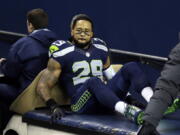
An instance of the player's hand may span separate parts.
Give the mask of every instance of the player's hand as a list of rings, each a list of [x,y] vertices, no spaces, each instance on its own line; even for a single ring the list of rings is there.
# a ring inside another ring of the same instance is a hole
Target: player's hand
[[[51,124],[55,122],[56,121],[61,119],[61,116],[62,118],[65,114],[63,110],[63,109],[60,108],[54,99],[48,99],[50,100],[46,101],[46,105],[50,108],[51,121],[50,122]]]
[[[156,128],[157,127],[155,127],[151,124],[147,122],[144,122],[144,123],[139,129],[137,133],[137,135],[161,135],[157,132]]]
[[[6,59],[4,58],[0,58],[0,63],[2,63],[6,61]]]
[[[65,113],[64,112],[60,107],[56,106],[52,108],[51,109],[51,122],[54,122],[61,119],[61,118],[65,116]]]

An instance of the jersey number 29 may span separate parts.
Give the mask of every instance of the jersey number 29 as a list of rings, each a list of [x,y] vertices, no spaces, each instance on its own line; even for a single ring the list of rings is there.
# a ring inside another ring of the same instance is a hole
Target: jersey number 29
[[[91,61],[89,64],[88,62],[84,60],[85,61],[79,61],[74,63],[72,67],[73,72],[75,73],[79,70],[81,69],[82,70],[77,76],[73,77],[73,81],[74,85],[76,85],[82,83],[83,83],[91,77],[90,75],[95,76],[102,77],[102,71],[103,65],[101,60],[91,60]]]

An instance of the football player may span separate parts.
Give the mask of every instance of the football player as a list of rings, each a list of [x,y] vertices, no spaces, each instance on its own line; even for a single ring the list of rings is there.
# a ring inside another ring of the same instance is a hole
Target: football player
[[[76,113],[93,113],[98,112],[103,109],[108,110],[116,111],[134,121],[137,122],[140,115],[141,110],[135,106],[127,104],[125,100],[130,88],[134,92],[138,93],[142,97],[148,102],[153,94],[153,92],[147,80],[145,75],[140,68],[137,63],[133,62],[128,63],[123,66],[115,75],[115,73],[110,65],[109,51],[104,41],[100,39],[94,37],[93,28],[94,26],[92,21],[87,15],[83,14],[79,14],[74,16],[71,22],[71,37],[69,41],[58,40],[54,42],[50,48],[50,58],[47,67],[42,75],[37,87],[37,91],[42,98],[46,103],[46,105],[52,109],[52,118],[60,118],[63,114],[62,108],[59,108],[55,100],[51,98],[48,90],[52,88],[57,82],[66,89],[69,97],[71,97],[71,110]],[[104,81],[104,75],[108,80],[106,84]]]

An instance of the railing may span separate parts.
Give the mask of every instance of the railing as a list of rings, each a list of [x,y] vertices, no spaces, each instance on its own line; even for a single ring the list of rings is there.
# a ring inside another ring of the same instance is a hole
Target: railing
[[[0,34],[9,35],[13,36],[22,37],[26,36],[26,34],[16,33],[17,32],[12,32],[1,30],[0,29]]]
[[[6,41],[10,43],[12,43],[18,40],[18,39],[23,37],[27,35],[25,34],[23,34],[14,32],[4,31],[5,30],[0,30],[0,40],[2,40]]]
[[[168,59],[166,57],[162,57],[150,55],[139,53],[132,52],[120,50],[114,49],[110,49],[110,51],[112,59],[112,63],[125,63],[131,61],[138,61],[144,64],[147,64],[154,67],[155,68],[161,69],[164,64]],[[5,40],[11,43],[15,42],[17,40],[27,35],[25,34],[24,34],[12,32],[1,30],[0,31],[0,38],[1,40]]]
[[[112,60],[113,63],[125,63],[131,61],[138,61],[144,64],[146,64],[152,66],[154,68],[161,70],[163,66],[165,63],[166,61],[167,63],[168,58],[164,57],[157,56],[144,54],[140,53],[137,53],[126,51],[114,49],[110,49]]]

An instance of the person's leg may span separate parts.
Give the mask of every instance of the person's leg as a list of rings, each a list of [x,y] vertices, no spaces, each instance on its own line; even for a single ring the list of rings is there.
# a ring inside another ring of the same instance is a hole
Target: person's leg
[[[137,63],[133,62],[129,64],[128,64],[123,73],[124,73],[124,76],[129,76],[129,77],[131,84],[129,90],[130,88],[130,92],[132,96],[145,105],[149,102],[151,97],[152,97],[153,93],[153,91],[151,87],[148,79],[146,75]]]
[[[75,95],[72,99],[72,103],[71,108],[74,112],[83,113],[90,113],[95,111],[98,109],[99,105],[102,105],[109,109],[114,110],[114,107],[116,103],[120,100],[114,93],[114,92],[109,89],[100,79],[96,77],[92,77],[84,83],[82,87],[78,90],[77,91]]]
[[[0,83],[0,99],[3,103],[4,101],[5,103],[10,105],[17,96],[18,94],[18,89],[14,86],[7,84]]]
[[[138,65],[138,64],[134,62],[130,62],[130,63],[125,64],[117,73],[112,79],[108,81],[108,87],[117,93],[122,99],[125,98],[127,93],[129,92],[135,97],[139,100],[145,103],[145,104],[147,103],[144,99],[144,97],[148,99],[145,100],[149,100],[150,98],[148,97],[152,96],[153,92],[151,88],[148,86],[150,85],[148,80],[145,74]],[[144,93],[151,92],[149,93],[143,97],[142,97],[141,93],[144,88],[146,89]]]
[[[114,92],[115,92],[118,97],[122,100],[124,100],[129,90],[130,85],[130,81],[128,77],[126,75],[125,77],[123,73],[125,66],[123,66],[115,75],[112,79],[107,81],[107,86]]]
[[[9,110],[9,105],[6,104],[2,102],[0,102],[0,109],[1,107],[0,112],[0,131],[2,131],[6,126],[9,120],[14,113],[10,111]]]
[[[137,92],[141,92],[141,91],[144,87],[149,86],[149,82],[146,75],[145,74],[140,67],[136,62],[130,62],[126,64],[125,64],[122,69],[122,73],[124,77],[125,78],[130,81],[131,89]]]
[[[90,78],[92,79],[87,80],[83,86],[77,91],[75,95],[72,99],[72,103],[71,107],[72,111],[79,113],[89,113],[96,112],[99,108],[98,103],[103,106],[107,108],[107,110],[110,110],[115,111],[123,115],[129,119],[135,122],[136,122],[137,118],[138,115],[141,110],[138,108],[134,106],[129,105],[120,100],[118,96],[102,82],[99,78],[95,77]]]
[[[0,109],[1,107],[0,112],[0,129],[3,130],[8,122],[11,116],[12,116],[12,112],[9,111],[9,107],[10,105],[17,96],[17,88],[9,85],[7,84],[2,84],[1,82],[0,87]]]

